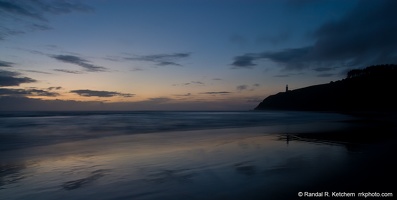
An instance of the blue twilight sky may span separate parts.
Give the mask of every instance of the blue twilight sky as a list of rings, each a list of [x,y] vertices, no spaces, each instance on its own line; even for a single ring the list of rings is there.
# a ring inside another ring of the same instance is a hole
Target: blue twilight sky
[[[286,83],[292,89],[343,79],[348,69],[359,68],[374,64],[397,63],[397,1],[391,0],[229,0],[93,0],[79,1],[57,0],[0,0],[0,101],[2,110],[83,110],[246,110],[254,108],[259,102],[268,96],[285,90]]]

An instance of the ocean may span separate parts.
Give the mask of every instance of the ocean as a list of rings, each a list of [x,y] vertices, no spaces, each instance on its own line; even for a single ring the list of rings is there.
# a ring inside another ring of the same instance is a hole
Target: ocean
[[[0,199],[15,200],[38,199],[42,200],[85,199],[122,200],[136,199],[140,200],[207,199],[301,199],[300,194],[323,194],[327,192],[377,192],[392,195],[393,187],[387,180],[394,180],[396,164],[394,156],[397,145],[395,137],[396,130],[394,122],[371,119],[333,113],[279,111],[213,112],[178,112],[143,111],[139,112],[4,112],[0,114]]]
[[[32,146],[43,145],[103,137],[121,135],[161,132],[212,129],[263,126],[305,123],[312,122],[346,120],[350,117],[344,115],[331,113],[299,112],[276,111],[260,112],[245,111],[233,112],[180,112],[162,111],[118,112],[85,112],[81,111],[75,112],[69,111],[67,112],[4,112],[0,114],[0,136],[1,142],[0,151],[24,148]]]

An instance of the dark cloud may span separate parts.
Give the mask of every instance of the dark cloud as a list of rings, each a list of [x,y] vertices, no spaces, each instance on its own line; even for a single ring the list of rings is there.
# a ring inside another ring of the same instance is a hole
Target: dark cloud
[[[247,85],[240,85],[235,88],[239,91],[241,91],[246,90],[250,87]]]
[[[252,63],[257,59],[258,59],[256,54],[244,54],[246,55],[238,56],[234,57],[234,62],[230,65],[235,66],[232,68],[251,68],[257,65],[258,64]]]
[[[173,95],[175,96],[184,97],[188,97],[193,95],[190,93],[185,93],[187,94]]]
[[[15,17],[30,18],[42,21],[48,21],[46,14],[54,14],[56,15],[61,14],[65,14],[76,11],[84,12],[88,12],[93,11],[93,8],[81,3],[64,0],[51,1],[37,0],[24,1],[4,0],[0,0],[0,10],[1,10],[14,16]]]
[[[157,65],[160,66],[166,66],[171,65],[178,66],[182,66],[182,65],[175,62],[167,61],[160,61],[162,62],[158,62]]]
[[[224,95],[231,94],[231,92],[224,91],[220,91],[218,92],[204,92],[199,94],[203,94],[216,95]]]
[[[1,20],[0,22],[0,40],[4,40],[5,38],[9,36],[13,36],[21,34],[22,34],[26,33],[23,31],[12,29],[5,27],[1,25]]]
[[[129,97],[133,97],[134,95],[135,94],[123,93],[116,92],[110,91],[100,91],[84,89],[85,90],[73,90],[69,92],[73,93],[78,94],[78,95],[86,97],[111,97],[116,96]]]
[[[1,0],[0,3],[0,10],[4,11],[2,12],[7,12],[13,14],[36,19],[45,21],[45,19],[40,13],[36,12],[30,8],[29,9],[30,5],[27,5],[35,1],[13,1]]]
[[[97,66],[89,63],[91,62],[87,60],[77,56],[71,55],[51,55],[51,57],[55,59],[63,62],[77,65],[81,67],[85,68],[86,71],[91,72],[102,72],[107,70],[105,67]]]
[[[135,72],[140,71],[144,71],[144,69],[140,68],[133,68],[135,69],[131,69],[130,71],[134,71]]]
[[[43,96],[52,97],[59,96],[59,93],[53,92],[37,89],[14,89],[4,88],[0,88],[0,96]]]
[[[336,60],[340,62],[349,63],[353,65],[367,65],[372,64],[397,62],[397,12],[394,11],[397,6],[397,1],[392,0],[372,1],[360,1],[356,8],[339,20],[327,22],[316,31],[313,35],[317,42],[313,45],[313,50],[310,55],[311,60],[325,62],[331,62]]]
[[[266,52],[259,54],[258,54],[257,58],[260,59],[267,59],[280,64],[284,65],[287,69],[290,68],[294,68],[301,69],[307,66],[307,57],[306,57],[308,53],[313,48],[309,46],[310,47],[294,48],[286,49],[281,51],[275,52]]]
[[[2,40],[9,36],[26,33],[28,31],[45,30],[49,30],[52,28],[48,25],[51,15],[65,14],[77,11],[78,12],[88,12],[93,11],[93,8],[81,3],[72,1],[62,0],[51,1],[43,0],[26,0],[22,1],[6,0],[0,0],[0,16],[2,19],[0,22],[0,40]],[[18,24],[14,23],[17,22]]]
[[[306,63],[305,61],[305,57],[312,47],[306,47],[302,48],[293,48],[275,52],[253,53],[246,54],[241,56],[237,56],[234,58],[234,62],[231,64],[235,67],[232,68],[253,68],[251,67],[258,65],[253,62],[255,61],[263,59],[267,59],[277,63],[282,64],[288,68],[290,64],[294,66],[296,68],[304,68]]]
[[[348,67],[359,67],[369,65],[387,63],[397,63],[397,12],[394,11],[397,6],[397,1],[393,0],[371,1],[367,0],[363,0],[358,3],[356,7],[340,19],[326,22],[310,35],[314,40],[313,45],[297,48],[286,49],[278,51],[249,54],[245,54],[241,56],[236,56],[232,65],[236,68],[250,68],[256,65],[255,62],[264,59],[272,61],[281,65],[286,69],[292,70],[310,68],[316,67],[316,68],[341,66]]]
[[[21,71],[34,73],[45,74],[50,74],[52,73],[40,71],[34,70],[21,70]]]
[[[25,83],[29,83],[36,82],[36,80],[26,77],[20,77],[21,74],[17,72],[6,71],[4,70],[0,70],[0,87],[7,86],[18,86],[21,84]]]
[[[13,77],[21,75],[19,72],[9,71],[4,70],[0,70],[0,76],[12,76]]]
[[[81,74],[84,72],[72,70],[58,69],[54,69],[54,71],[62,72],[66,73],[75,74]]]
[[[247,90],[252,91],[256,89],[256,88],[260,86],[260,84],[256,83],[254,85],[253,83],[250,87],[250,85],[246,85],[246,84],[236,86],[236,90],[240,92],[243,91]]]
[[[192,84],[203,85],[204,85],[204,83],[200,81],[191,81]]]
[[[115,62],[119,62],[123,60],[124,59],[118,56],[106,56],[104,57],[103,58],[103,59]]]
[[[190,86],[188,85],[192,86],[191,85],[201,86],[205,85],[203,82],[199,81],[191,81],[189,82],[188,82],[180,84],[175,84],[172,86]]]
[[[0,67],[11,67],[15,64],[14,63],[3,61],[0,60]]]
[[[34,1],[37,5],[37,7],[44,12],[45,12],[57,15],[70,13],[75,11],[84,12],[91,12],[95,9],[85,4],[75,1],[76,2],[64,0],[50,1],[51,2],[40,0],[36,0]]]
[[[169,102],[173,100],[172,98],[164,97],[157,97],[155,98],[150,98],[147,100],[146,101],[146,102],[155,103],[162,103]]]
[[[61,90],[63,88],[59,86],[57,87],[49,87],[48,90]]]
[[[140,56],[124,57],[125,60],[130,60],[143,61],[152,62],[159,66],[167,66],[171,65],[178,66],[182,66],[181,64],[177,63],[177,61],[184,58],[188,58],[191,54],[192,53],[176,53],[172,54],[157,54]]]

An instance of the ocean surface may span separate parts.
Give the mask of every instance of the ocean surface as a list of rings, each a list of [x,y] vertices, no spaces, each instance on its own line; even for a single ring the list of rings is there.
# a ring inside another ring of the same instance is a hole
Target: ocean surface
[[[294,112],[252,112],[248,111],[244,112],[169,112],[146,111],[144,112],[4,112],[0,113],[0,151],[29,147],[31,146],[44,145],[110,136],[159,132],[214,129],[260,126],[285,125],[313,122],[346,120],[350,118],[345,115],[330,113]]]
[[[147,112],[8,112],[0,114],[0,199],[15,200],[28,200],[32,199],[49,200],[72,200],[83,199],[125,200],[134,199],[142,200],[205,199],[302,199],[299,192],[355,192],[378,192],[382,194],[393,195],[395,187],[388,183],[396,178],[396,170],[395,153],[397,149],[395,121],[360,118],[334,113],[294,112],[162,112],[149,111]]]

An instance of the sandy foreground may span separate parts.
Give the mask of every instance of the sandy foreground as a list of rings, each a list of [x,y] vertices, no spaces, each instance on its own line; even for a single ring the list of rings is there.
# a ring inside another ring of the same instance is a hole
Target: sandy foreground
[[[384,133],[391,130],[361,128],[356,124],[331,122],[260,127],[172,132],[152,133],[117,136],[0,152],[0,199],[266,199],[299,199],[299,192],[317,193],[332,192],[352,192],[356,194],[360,192],[392,192],[395,187],[387,183],[396,179],[395,153],[397,148],[395,137],[374,132],[378,130]],[[350,133],[353,137],[339,137]],[[365,135],[365,140],[360,139]]]

